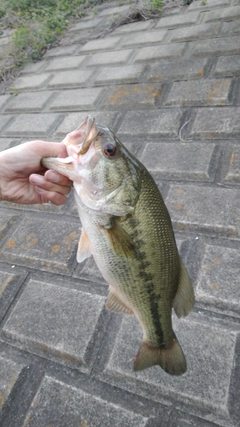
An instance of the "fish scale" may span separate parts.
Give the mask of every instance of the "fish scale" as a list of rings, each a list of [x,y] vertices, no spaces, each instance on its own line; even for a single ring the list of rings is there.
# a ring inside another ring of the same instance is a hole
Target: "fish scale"
[[[178,317],[186,316],[194,305],[194,295],[190,279],[179,255],[169,214],[155,182],[145,167],[126,149],[109,129],[95,122],[90,115],[80,127],[65,138],[69,159],[43,159],[43,165],[64,174],[73,180],[75,197],[82,226],[82,234],[79,242],[77,260],[81,262],[92,254],[98,267],[109,286],[109,295],[106,305],[107,309],[128,314],[134,314],[142,327],[143,339],[134,362],[134,370],[140,370],[159,364],[168,374],[179,375],[186,371],[186,360],[172,327],[172,306]]]

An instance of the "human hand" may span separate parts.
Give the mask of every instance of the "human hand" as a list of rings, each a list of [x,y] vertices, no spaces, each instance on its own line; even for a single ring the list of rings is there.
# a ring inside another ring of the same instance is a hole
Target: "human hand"
[[[68,178],[51,170],[46,170],[41,164],[41,159],[45,157],[66,157],[67,153],[65,145],[61,143],[39,141],[30,141],[4,151],[0,152],[0,199],[16,203],[27,204],[38,204],[50,202],[57,206],[66,203],[66,195],[71,191],[72,183]]]

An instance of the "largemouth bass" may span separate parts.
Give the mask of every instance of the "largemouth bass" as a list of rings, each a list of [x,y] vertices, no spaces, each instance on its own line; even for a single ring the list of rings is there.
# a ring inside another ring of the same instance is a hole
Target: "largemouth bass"
[[[190,279],[178,253],[170,217],[156,184],[146,168],[133,156],[107,127],[96,123],[93,117],[88,116],[79,128],[67,135],[64,141],[69,157],[65,158],[44,158],[41,163],[47,168],[55,170],[69,177],[73,182],[75,198],[82,226],[82,230],[77,253],[77,261],[81,262],[92,254],[99,269],[109,286],[109,294],[106,306],[109,310],[135,315],[142,328],[143,339],[134,362],[134,370],[140,370],[159,364],[168,374],[181,375],[186,371],[186,360],[180,345],[172,328],[172,306],[178,317],[186,316],[194,305],[194,295]]]

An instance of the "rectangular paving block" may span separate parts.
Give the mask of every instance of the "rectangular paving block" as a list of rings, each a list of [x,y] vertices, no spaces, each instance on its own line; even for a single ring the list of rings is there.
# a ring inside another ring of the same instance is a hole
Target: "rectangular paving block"
[[[171,43],[173,44],[168,44],[156,46],[152,46],[144,47],[141,48],[136,50],[136,55],[134,59],[134,62],[148,61],[152,61],[160,59],[167,59],[179,57],[182,55],[185,47],[185,43],[174,43],[176,44]]]
[[[197,23],[199,16],[199,12],[197,11],[187,13],[183,14],[180,13],[175,15],[167,16],[160,18],[160,19],[155,27],[156,28],[161,28],[166,27],[171,28],[179,26],[182,26],[193,25]]]
[[[76,247],[79,236],[79,228],[78,224],[70,223],[66,221],[48,221],[39,219],[24,217],[15,230],[7,240],[1,250],[1,255],[7,262],[19,265],[27,266],[31,268],[38,268],[41,270],[67,274],[65,275],[71,275],[72,264],[75,260],[76,254]]]
[[[202,231],[208,234],[212,232],[234,238],[240,238],[240,207],[239,190],[213,187],[199,187],[191,185],[171,185],[166,199],[166,203],[170,212],[171,217],[176,229],[192,229]]]
[[[22,365],[4,357],[0,357],[0,373],[1,371],[0,380],[0,409],[2,409],[14,387],[16,383],[23,368],[23,365]]]
[[[135,64],[133,65],[129,65],[118,67],[101,68],[98,72],[94,80],[95,85],[96,84],[120,83],[133,83],[138,82],[145,68],[145,65],[139,64]]]
[[[66,69],[79,68],[85,60],[86,56],[82,55],[84,56],[69,56],[57,58],[49,59],[48,64],[45,70],[48,71],[56,71]]]
[[[239,55],[221,56],[218,59],[213,71],[213,75],[218,76],[224,75],[225,76],[229,76],[240,75],[240,53]]]
[[[176,61],[161,61],[157,63],[149,65],[149,70],[147,78],[153,81],[157,81],[166,79],[171,78],[181,80],[186,80],[194,78],[202,78],[205,73],[207,62],[207,58],[196,58],[192,59],[183,59]]]
[[[137,353],[142,337],[141,327],[133,316],[124,316],[121,326],[113,346],[109,361],[101,377],[119,387],[148,397],[158,401],[164,400],[170,402],[174,399],[174,406],[182,407],[184,402],[191,406],[190,412],[197,408],[206,410],[206,419],[210,415],[212,420],[219,419],[229,421],[233,415],[228,408],[228,399],[231,392],[231,379],[232,369],[235,357],[235,347],[240,330],[219,324],[212,320],[208,322],[199,316],[190,314],[186,319],[178,320],[174,317],[173,327],[187,359],[187,372],[183,375],[178,377],[167,374],[158,365],[142,371],[133,372],[133,361]]]
[[[25,137],[29,138],[37,137],[37,138],[46,136],[53,130],[54,130],[57,125],[61,119],[61,115],[50,113],[44,114],[38,113],[40,114],[24,114],[16,115],[14,120],[3,132],[3,136],[10,137]]]
[[[1,115],[0,118],[0,131],[2,131],[13,119],[11,115]],[[2,133],[1,136],[3,135]]]
[[[166,35],[166,30],[156,30],[154,31],[144,31],[133,33],[130,38],[129,35],[125,36],[121,43],[121,45],[125,47],[137,45],[143,46],[144,45],[148,45],[157,44],[162,42]]]
[[[197,300],[207,305],[207,306],[211,305],[212,309],[230,312],[234,312],[240,318],[240,280],[239,249],[209,245],[205,245],[203,258],[201,264],[201,266],[197,281],[196,291],[196,296]]]
[[[103,17],[95,17],[91,16],[89,19],[89,17],[86,19],[82,19],[77,23],[69,28],[69,31],[72,32],[78,32],[82,30],[86,30],[98,27],[103,21],[104,23]]]
[[[48,49],[44,56],[45,60],[47,58],[61,56],[74,55],[76,52],[78,48],[78,46],[74,44],[70,45],[64,46],[59,46],[52,48]]]
[[[51,110],[60,111],[83,110],[88,110],[94,108],[100,98],[104,93],[102,88],[96,88],[90,88],[76,89],[61,91],[54,100],[51,104],[50,108]]]
[[[178,179],[204,181],[212,181],[214,176],[216,165],[214,169],[212,160],[214,156],[215,144],[203,145],[192,143],[160,143],[147,143],[140,158],[141,162],[146,166],[148,170],[156,176],[159,176],[170,179]]]
[[[66,364],[73,362],[75,366],[84,364],[86,368],[89,357],[89,346],[92,345],[93,337],[99,326],[99,318],[104,306],[105,298],[101,296],[91,294],[77,290],[63,287],[31,279],[14,308],[4,326],[3,331],[4,337],[12,342],[17,346],[48,358],[57,357],[61,363]]]
[[[93,427],[101,426],[108,427],[146,427],[148,418],[110,402],[99,397],[88,393],[78,388],[66,384],[46,375],[42,382],[39,390],[34,399],[24,422],[24,427],[49,426],[68,427],[66,426]]]
[[[201,1],[203,0],[195,0],[197,1],[193,1],[188,7],[189,12],[190,11],[200,9],[202,9],[202,11],[206,11],[206,5],[208,10],[210,9],[208,8],[217,8],[222,6],[226,6],[230,4],[231,2],[231,0],[207,0],[207,3],[205,4]]]
[[[0,95],[0,110],[5,106],[8,101],[11,101],[9,100],[13,97],[10,95]]]
[[[85,85],[93,73],[93,71],[85,70],[70,70],[66,71],[59,71],[56,73],[54,73],[54,75],[50,82],[49,81],[48,87],[52,89],[57,88],[79,87],[80,86]]]
[[[205,23],[207,24],[196,25],[196,26],[180,28],[172,30],[170,34],[170,40],[174,42],[175,41],[185,41],[189,40],[190,41],[194,39],[199,39],[199,38],[203,39],[213,37],[217,37],[219,33],[221,27],[221,23],[215,24],[217,23],[213,24]]]
[[[216,20],[218,21],[222,20],[239,19],[240,17],[240,6],[236,6],[238,5],[230,7],[217,9],[218,10],[213,10],[209,11],[204,14],[204,21],[207,22],[211,22]]]
[[[118,133],[127,136],[144,136],[145,138],[155,136],[177,136],[180,124],[180,120],[183,112],[179,109],[162,109],[157,111],[156,110],[140,111],[129,111],[126,115],[123,122],[118,131]]]
[[[30,111],[34,111],[38,112],[42,110],[53,95],[53,92],[47,91],[43,91],[39,92],[27,92],[19,93],[17,96],[13,97],[6,107],[5,110],[7,112],[14,112],[21,111],[19,112]]]
[[[0,151],[2,151],[6,149],[10,148],[11,144],[13,143],[13,139],[11,138],[0,138]]]
[[[130,108],[139,108],[154,107],[160,99],[162,91],[161,89],[161,85],[152,83],[148,84],[144,84],[126,85],[116,87],[111,90],[108,96],[105,100],[103,106],[108,109],[115,108],[119,109],[120,107]]]
[[[198,110],[190,134],[191,137],[196,137],[207,138],[211,139],[216,138],[237,137],[240,133],[240,124],[239,120],[240,108],[236,107],[224,107],[220,108],[203,108]]]
[[[26,274],[24,271],[17,268],[13,265],[8,271],[0,267],[0,275],[1,279],[0,286],[0,321],[3,319],[8,309],[15,297],[24,279]]]
[[[99,112],[86,112],[72,113],[68,114],[57,129],[56,134],[56,136],[60,137],[64,137],[69,133],[78,127],[85,119],[88,114],[90,114],[95,118],[96,122],[97,122],[106,126],[113,130],[114,127],[117,119],[119,115],[117,112],[101,112],[97,111]]]
[[[228,98],[232,81],[229,77],[225,79],[206,79],[208,80],[190,81],[174,82],[166,101],[165,102],[166,105],[202,105],[206,104],[211,105],[225,105],[229,103]]]
[[[124,34],[128,32],[129,32],[132,34],[134,32],[144,31],[150,29],[151,29],[152,24],[151,20],[147,20],[143,21],[133,22],[128,24],[122,25],[118,27],[114,30],[114,34]]]
[[[200,41],[191,42],[189,46],[189,54],[196,56],[209,56],[234,53],[240,53],[240,36],[233,36],[231,37],[214,38],[207,41],[209,42],[203,43],[200,39]]]
[[[229,163],[227,167],[227,171],[225,175],[224,181],[232,183],[240,183],[240,147],[237,145],[235,145],[231,147],[231,155]]]
[[[126,50],[111,51],[109,52],[94,53],[88,56],[88,61],[87,66],[91,66],[112,65],[118,65],[127,63],[132,53],[132,49],[128,49]]]
[[[21,76],[16,79],[13,84],[13,87],[18,90],[25,90],[40,89],[46,87],[47,84],[50,80],[52,76],[50,73],[42,73],[40,74],[36,74],[24,76]]]
[[[121,38],[120,36],[113,36],[111,37],[105,37],[103,40],[102,38],[89,41],[82,46],[81,47],[79,52],[97,51],[106,50],[110,50],[118,47],[120,42]]]

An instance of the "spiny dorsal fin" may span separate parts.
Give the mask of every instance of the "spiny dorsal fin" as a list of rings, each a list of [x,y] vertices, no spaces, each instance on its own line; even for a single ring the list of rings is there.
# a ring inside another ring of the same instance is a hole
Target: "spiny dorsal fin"
[[[112,220],[111,227],[107,228],[104,227],[104,230],[107,234],[110,243],[116,254],[126,257],[134,257],[136,254],[134,242],[127,232],[118,224],[117,220]]]
[[[194,305],[195,300],[194,293],[192,286],[191,281],[185,267],[181,260],[180,270],[180,274],[177,291],[175,296],[173,300],[173,307],[176,314],[179,318],[187,316],[187,315],[192,309]]]
[[[84,229],[82,229],[82,231],[79,242],[78,246],[77,257],[77,262],[80,263],[84,261],[87,258],[91,256],[91,252],[90,243],[89,239]]]
[[[109,293],[108,299],[106,303],[106,308],[112,311],[121,313],[130,314],[130,315],[134,313],[117,297],[111,290]]]

